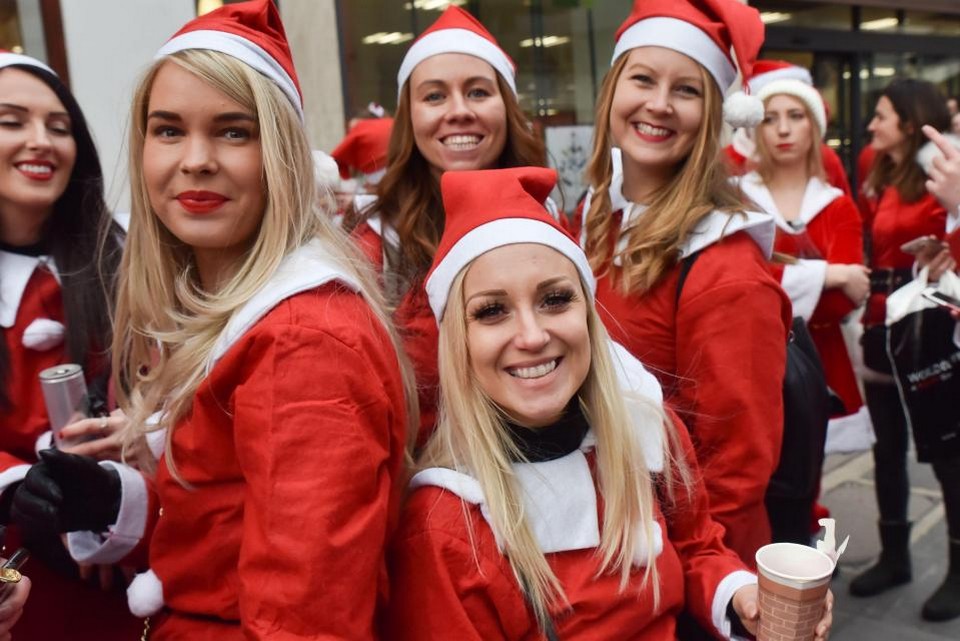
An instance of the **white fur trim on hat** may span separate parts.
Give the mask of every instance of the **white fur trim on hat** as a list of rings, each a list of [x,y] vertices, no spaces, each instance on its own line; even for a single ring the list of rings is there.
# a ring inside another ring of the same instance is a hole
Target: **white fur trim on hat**
[[[755,75],[749,80],[748,85],[751,92],[755,95],[764,87],[771,82],[778,80],[788,79],[798,81],[813,87],[813,80],[809,70],[803,67],[792,65],[791,66],[773,70]]]
[[[155,60],[180,51],[195,49],[217,51],[231,56],[245,63],[277,84],[294,106],[301,120],[304,118],[301,97],[294,82],[286,71],[275,58],[257,44],[241,36],[217,30],[198,30],[188,32],[175,37],[162,46],[155,56]]]
[[[127,589],[127,595],[128,607],[133,615],[139,617],[149,617],[160,611],[164,604],[163,589],[162,583],[152,569],[145,572],[137,574]]]
[[[724,121],[734,128],[753,127],[759,125],[764,116],[764,106],[762,101],[755,96],[746,94],[741,91],[737,91],[726,98],[723,104],[723,113]]]
[[[723,93],[730,88],[737,76],[737,71],[728,55],[701,29],[683,20],[666,17],[655,17],[642,20],[629,27],[621,36],[616,44],[611,61],[611,65],[623,54],[632,49],[643,46],[658,46],[670,49],[688,56],[703,66],[716,81]]]
[[[432,272],[425,285],[431,307],[438,322],[442,318],[451,286],[458,273],[480,255],[503,246],[526,243],[540,244],[552,248],[565,256],[573,262],[590,291],[591,299],[595,295],[596,283],[592,270],[582,249],[566,235],[554,227],[544,222],[528,218],[502,218],[481,225],[473,229],[458,240]]]
[[[56,72],[44,63],[32,57],[11,52],[0,53],[0,68],[16,65],[20,65],[31,66],[42,69],[56,76]]]
[[[509,85],[514,94],[517,93],[514,67],[510,60],[500,48],[489,40],[468,29],[442,29],[425,35],[413,43],[405,55],[398,72],[397,81],[399,93],[417,65],[427,58],[444,53],[460,53],[474,56],[483,60],[491,65]]]
[[[916,159],[923,170],[925,174],[929,174],[935,157],[942,157],[943,154],[934,142],[929,141],[921,147],[917,154]],[[960,137],[950,133],[941,133],[953,147],[960,150]]]
[[[783,78],[766,83],[761,89],[756,91],[754,95],[763,102],[775,95],[788,95],[803,101],[819,128],[821,137],[824,136],[827,124],[825,108],[821,95],[814,87],[799,80],[787,78]]]

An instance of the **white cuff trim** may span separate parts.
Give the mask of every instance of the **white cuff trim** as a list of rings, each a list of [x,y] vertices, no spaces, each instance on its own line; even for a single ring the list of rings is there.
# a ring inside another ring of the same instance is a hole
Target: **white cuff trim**
[[[35,454],[39,457],[40,451],[53,447],[53,431],[49,430],[43,433],[36,439],[34,448]]]
[[[31,466],[27,464],[20,464],[8,468],[2,472],[0,472],[0,493],[6,490],[10,485],[22,481]]]
[[[727,615],[727,608],[736,592],[744,586],[757,584],[757,577],[751,572],[740,570],[727,575],[719,584],[715,592],[712,607],[712,621],[715,627],[724,638],[731,639],[731,622]]]
[[[800,259],[797,264],[785,266],[781,281],[781,285],[788,295],[793,305],[793,316],[801,316],[805,321],[809,321],[819,301],[824,285],[826,276],[827,262],[823,260],[816,260]]]
[[[868,409],[864,404],[855,413],[830,419],[828,423],[827,434],[824,448],[825,454],[862,452],[870,449],[876,441],[875,435]]]
[[[106,564],[115,563],[123,559],[140,541],[145,533],[149,501],[146,484],[140,472],[128,466],[110,461],[104,461],[99,464],[103,467],[116,470],[120,477],[122,491],[121,504],[116,523],[110,526],[106,535],[92,532],[73,532],[68,534],[68,547],[72,557],[78,562]]]
[[[960,206],[955,211],[949,211],[946,220],[946,228],[945,230],[947,235],[951,234],[958,229],[960,229]]]

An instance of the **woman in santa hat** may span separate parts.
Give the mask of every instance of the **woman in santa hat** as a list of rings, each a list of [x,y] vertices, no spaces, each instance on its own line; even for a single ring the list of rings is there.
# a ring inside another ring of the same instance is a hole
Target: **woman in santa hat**
[[[416,40],[405,55],[398,74],[399,93],[386,170],[366,208],[347,217],[347,225],[382,274],[388,303],[395,308],[394,317],[417,375],[421,416],[421,436],[425,436],[435,423],[437,390],[437,328],[422,290],[422,281],[431,262],[445,224],[438,183],[443,172],[537,165],[544,163],[544,149],[517,103],[515,65],[484,26],[464,10],[452,5]]]
[[[92,394],[104,408],[108,364],[103,355],[111,340],[109,314],[124,233],[113,220],[103,200],[103,178],[97,152],[83,114],[69,90],[48,66],[32,57],[0,51],[0,153],[7,169],[0,178],[0,322],[3,334],[0,351],[0,517],[6,523],[15,488],[38,457],[36,451],[51,444],[50,426],[38,376],[44,369],[67,362],[82,364]],[[24,541],[16,528],[9,528],[8,550],[24,542],[35,552],[29,569],[34,581],[33,595],[15,631],[23,638],[122,639],[134,634],[138,623],[126,610],[122,593],[104,583],[106,591],[81,579],[77,565],[71,560],[58,535],[50,533]],[[104,416],[93,420],[93,430],[99,434],[112,420]],[[50,617],[49,603],[60,603],[60,616]],[[99,447],[99,443],[86,443],[84,447]]]
[[[279,13],[271,0],[229,4],[190,23],[163,46],[135,92],[131,118],[132,215],[119,289],[113,357],[120,404],[129,418],[125,454],[137,458],[142,470],[47,450],[18,489],[13,506],[14,520],[32,531],[68,530],[73,557],[99,563],[136,556],[149,547],[149,571],[136,577],[128,592],[132,612],[149,618],[149,639],[378,638],[376,616],[387,594],[384,546],[399,514],[399,496],[408,425],[416,422],[415,393],[375,284],[351,242],[317,208],[310,149],[303,129],[301,97]]]
[[[856,596],[871,596],[912,580],[908,513],[909,485],[906,459],[910,435],[906,416],[891,374],[886,337],[886,298],[894,290],[912,280],[915,259],[927,265],[930,279],[936,281],[945,270],[956,268],[947,243],[943,242],[949,219],[946,208],[927,188],[929,171],[934,177],[939,170],[923,166],[921,149],[927,141],[922,128],[925,124],[941,132],[947,131],[951,121],[942,95],[932,83],[913,79],[897,79],[883,90],[869,125],[875,156],[865,186],[871,245],[871,292],[864,317],[865,396],[877,437],[874,451],[876,496],[879,508],[880,557],[876,564],[852,580],[849,591]],[[948,529],[950,562],[945,582],[923,605],[922,616],[929,620],[947,620],[960,616],[960,458],[948,448],[931,462],[942,489]]]
[[[722,529],[710,517],[688,435],[663,405],[660,385],[635,359],[610,341],[594,306],[595,278],[584,253],[542,205],[557,180],[555,171],[536,167],[488,171],[448,172],[441,181],[447,223],[424,286],[439,327],[440,422],[420,457],[391,554],[392,592],[390,627],[396,639],[626,639],[675,639],[675,616],[685,605],[703,626],[726,638],[734,619],[755,631],[757,610],[755,578],[722,542]],[[830,626],[830,613],[818,624],[817,639],[825,638]]]
[[[763,25],[756,10],[733,0],[638,0],[618,31],[611,67],[603,83],[598,100],[593,152],[587,172],[592,188],[573,226],[598,277],[598,307],[610,334],[659,375],[671,403],[680,412],[696,446],[714,518],[726,528],[725,541],[752,568],[756,550],[772,539],[763,497],[779,460],[783,421],[782,385],[785,369],[787,336],[792,318],[790,300],[767,270],[776,230],[771,215],[744,210],[742,194],[729,182],[719,150],[724,113],[734,126],[756,126],[764,113],[759,99],[738,95],[739,100],[724,107],[723,94],[735,80],[738,67],[747,78],[763,39]]]
[[[763,84],[754,95],[764,103],[764,119],[754,132],[759,167],[741,178],[739,185],[752,202],[774,216],[778,230],[774,249],[787,257],[791,264],[773,263],[774,274],[790,297],[794,315],[804,318],[823,364],[828,384],[844,405],[828,424],[827,447],[865,450],[874,442],[869,416],[861,397],[839,323],[866,300],[869,290],[869,271],[863,264],[862,223],[854,201],[841,190],[827,183],[820,152],[827,119],[820,94],[809,84],[796,78],[782,77]],[[791,540],[808,542],[811,503],[804,506],[794,502],[772,505],[768,500],[772,523],[795,523]]]

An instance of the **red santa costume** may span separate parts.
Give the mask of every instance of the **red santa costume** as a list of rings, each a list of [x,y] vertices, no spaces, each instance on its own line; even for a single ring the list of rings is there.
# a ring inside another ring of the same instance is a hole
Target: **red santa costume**
[[[608,241],[615,247],[613,264],[601,266],[597,295],[598,307],[610,334],[657,374],[673,407],[677,409],[692,435],[710,499],[711,516],[726,528],[725,543],[753,568],[755,551],[772,537],[764,501],[767,484],[779,461],[783,419],[782,384],[786,359],[786,342],[792,316],[789,299],[766,268],[776,232],[770,215],[752,212],[731,215],[717,211],[708,214],[682,242],[678,263],[644,294],[625,294],[617,278],[618,254],[627,247],[624,233],[643,213],[646,206],[628,201],[622,194],[623,176],[619,149],[614,149],[610,196],[614,221]],[[737,73],[728,53],[733,45],[741,69],[749,78],[749,64],[762,42],[762,26],[754,11],[735,3],[715,2],[694,6],[684,3],[638,2],[619,32],[613,60],[635,47],[654,45],[677,50],[702,64],[723,90],[731,85]],[[571,228],[585,244],[591,192]],[[698,255],[678,297],[682,260]],[[757,102],[754,118],[740,126],[756,125],[762,115],[762,103]]]
[[[854,202],[838,188],[826,184],[816,176],[808,179],[797,218],[790,222],[779,212],[773,196],[757,172],[750,172],[739,181],[741,189],[753,203],[773,216],[778,228],[774,250],[799,259],[795,265],[772,265],[773,272],[791,299],[794,315],[804,318],[822,361],[828,384],[842,399],[845,411],[831,420],[828,426],[826,451],[854,451],[868,449],[874,441],[869,413],[863,403],[840,325],[841,321],[856,307],[840,289],[823,291],[827,267],[831,264],[859,264],[863,262],[861,220]],[[820,94],[805,79],[790,77],[769,78],[758,87],[755,95],[764,102],[775,95],[786,95],[802,101],[822,135],[826,125],[826,114]]]
[[[0,411],[0,491],[5,492],[23,479],[30,466],[37,461],[37,451],[51,445],[50,427],[38,375],[43,370],[69,361],[65,346],[65,321],[59,276],[52,258],[37,248],[4,247],[0,252],[0,320],[6,352],[5,393],[11,404]],[[23,571],[32,579],[32,591],[22,616],[14,628],[17,638],[30,639],[62,638],[108,640],[130,638],[139,627],[139,622],[128,613],[121,593],[104,591],[91,583],[66,576],[36,557]],[[0,51],[0,68],[18,65],[36,67],[53,74],[52,70],[40,61],[20,54]],[[7,556],[20,545],[18,528],[10,526],[5,544]],[[104,362],[83,363],[88,377],[102,373]],[[57,617],[50,617],[49,604],[57,604]]]
[[[389,336],[359,294],[359,285],[333,260],[318,239],[290,253],[260,291],[234,312],[215,344],[190,410],[176,425],[169,452],[155,451],[159,459],[156,477],[149,482],[137,471],[120,464],[103,463],[119,471],[123,493],[118,519],[106,533],[78,532],[68,536],[73,557],[86,562],[110,562],[148,552],[150,571],[138,576],[127,591],[132,612],[151,617],[149,639],[227,640],[232,639],[379,638],[375,618],[388,597],[384,547],[397,522],[405,443],[406,415],[401,375]],[[190,23],[161,49],[158,58],[179,50],[201,48],[231,55],[261,71],[280,86],[300,108],[293,65],[274,3],[265,0],[225,6]],[[174,452],[181,481],[172,476],[167,454]]]
[[[597,481],[596,438],[585,424],[585,436],[573,447],[546,457],[511,464],[525,506],[523,515],[570,602],[549,612],[559,639],[675,639],[675,616],[685,607],[706,627],[724,636],[731,632],[726,609],[735,591],[755,580],[734,554],[722,545],[722,529],[708,517],[707,494],[698,482],[690,494],[678,488],[679,504],[662,509],[656,504],[651,538],[642,537],[633,553],[635,569],[622,590],[619,572],[599,574],[603,495]],[[395,639],[535,640],[544,636],[509,564],[480,483],[468,471],[436,467],[420,470],[411,481],[412,494],[404,508],[400,531],[391,548],[392,593],[390,627]],[[595,284],[588,261],[573,239],[561,230],[542,204],[556,179],[553,170],[523,169],[447,173],[442,180],[447,225],[426,285],[432,310],[440,322],[454,278],[477,257],[497,247],[518,243],[537,243],[554,249],[575,264],[589,297]],[[621,386],[661,406],[663,395],[656,380],[620,346],[609,346]],[[631,414],[647,467],[654,476],[664,470],[664,436],[658,421]],[[653,585],[642,585],[642,566],[651,548],[659,571],[660,603],[654,608]],[[695,462],[691,444],[681,428],[680,435],[685,455]],[[540,432],[566,428],[559,424],[525,432]]]
[[[753,68],[753,74],[748,83],[751,93],[758,95],[769,83],[784,80],[797,81],[813,89],[813,80],[808,70],[788,62],[777,60],[758,60]],[[739,128],[734,133],[730,144],[723,149],[732,174],[741,175],[748,171],[748,160],[755,157],[755,144],[752,130],[748,128]],[[841,190],[847,197],[852,195],[850,184],[847,174],[839,157],[833,149],[824,143],[820,143],[821,160],[829,184]],[[820,98],[824,115],[824,120],[821,126],[821,134],[825,133],[827,116],[826,103]]]
[[[399,251],[400,240],[396,230],[373,212],[354,231],[354,236],[363,251],[383,276],[388,291],[406,288],[394,314],[394,322],[400,331],[405,349],[413,364],[417,379],[421,421],[418,442],[423,444],[436,423],[438,375],[437,370],[437,326],[422,287],[422,282],[395,284],[396,279],[388,256]],[[481,59],[490,64],[515,93],[516,68],[513,62],[483,25],[465,11],[455,6],[450,6],[427,30],[422,33],[406,53],[398,73],[398,90],[401,91],[417,64],[432,56],[447,53],[464,53]],[[376,198],[371,196],[361,196],[354,201],[358,211],[376,210]]]

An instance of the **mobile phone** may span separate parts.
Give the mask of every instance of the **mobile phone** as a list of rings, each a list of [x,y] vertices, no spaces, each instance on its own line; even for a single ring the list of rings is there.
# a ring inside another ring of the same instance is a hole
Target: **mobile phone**
[[[916,255],[929,249],[930,251],[943,247],[943,243],[934,236],[922,236],[904,243],[900,247],[901,251],[912,255]]]
[[[937,290],[936,287],[928,287],[920,293],[923,297],[930,301],[947,308],[957,313],[960,313],[960,300],[952,296],[943,293]]]

